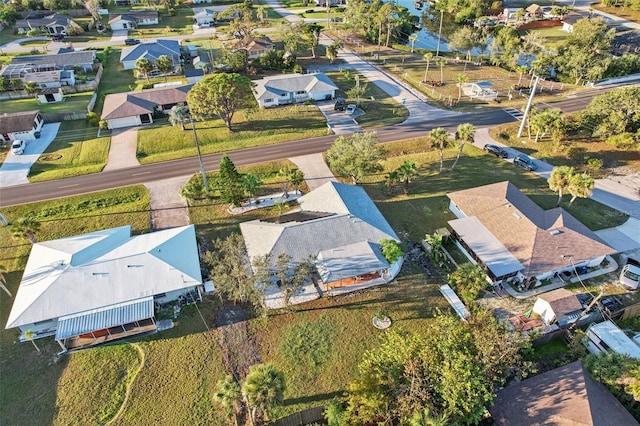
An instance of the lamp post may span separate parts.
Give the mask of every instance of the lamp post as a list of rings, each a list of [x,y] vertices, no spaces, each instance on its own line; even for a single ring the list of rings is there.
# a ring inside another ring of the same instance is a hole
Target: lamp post
[[[203,160],[201,153],[199,142],[193,118],[190,116],[189,118],[193,131],[195,143],[197,150],[197,154],[199,159],[200,169],[203,180],[204,188],[207,193],[210,191],[205,170]]]
[[[443,18],[444,10],[441,10],[441,15],[439,27],[438,38],[436,56],[436,58],[439,57],[440,46],[441,38],[442,26],[443,22]]]

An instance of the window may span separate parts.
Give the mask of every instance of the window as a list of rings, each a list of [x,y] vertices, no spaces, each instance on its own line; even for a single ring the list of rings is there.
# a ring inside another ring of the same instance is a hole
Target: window
[[[271,98],[270,99],[266,99],[265,98],[264,103],[272,103],[273,101],[273,99]]]
[[[303,91],[297,91],[296,94],[301,95],[305,94],[307,92]]]

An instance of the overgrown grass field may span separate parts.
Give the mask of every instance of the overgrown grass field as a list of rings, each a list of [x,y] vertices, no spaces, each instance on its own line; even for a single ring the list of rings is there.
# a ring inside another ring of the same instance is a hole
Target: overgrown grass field
[[[54,140],[31,168],[29,178],[31,182],[50,180],[99,172],[103,169],[107,162],[111,137],[96,137],[98,128],[88,126],[86,119],[85,120],[63,121],[60,126],[59,132]]]
[[[86,113],[88,105],[93,92],[84,92],[69,95],[65,95],[64,102],[45,104],[41,104],[36,101],[35,96],[30,98],[9,100],[0,101],[0,110],[5,111],[18,112],[39,110],[43,113],[70,113],[75,112]]]
[[[229,133],[222,120],[218,119],[195,123],[202,153],[207,154],[255,146],[276,144],[292,140],[303,139],[326,135],[327,131],[325,118],[314,105],[307,105],[237,111],[232,124],[233,132]],[[137,155],[140,163],[145,164],[187,157],[196,155],[194,136],[189,124],[184,131],[179,126],[173,127],[167,125],[167,121],[161,120],[158,124],[141,128],[138,132],[138,150]]]

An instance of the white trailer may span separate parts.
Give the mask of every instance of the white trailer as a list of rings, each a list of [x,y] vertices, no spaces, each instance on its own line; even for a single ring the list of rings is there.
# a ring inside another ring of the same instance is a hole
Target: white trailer
[[[605,321],[600,323],[594,324],[588,327],[585,338],[583,342],[590,353],[617,353],[622,355],[626,355],[632,358],[640,359],[640,346],[611,321]]]

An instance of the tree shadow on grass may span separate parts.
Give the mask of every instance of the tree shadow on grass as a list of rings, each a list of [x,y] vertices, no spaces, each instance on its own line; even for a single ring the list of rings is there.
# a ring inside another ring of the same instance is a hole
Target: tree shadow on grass
[[[343,392],[341,391],[336,391],[320,394],[311,395],[295,398],[287,399],[283,402],[283,406],[289,406],[299,404],[303,404],[325,402],[329,401],[334,398],[342,396]]]

